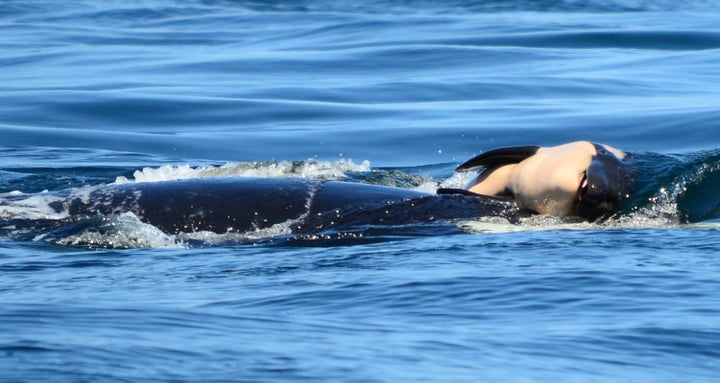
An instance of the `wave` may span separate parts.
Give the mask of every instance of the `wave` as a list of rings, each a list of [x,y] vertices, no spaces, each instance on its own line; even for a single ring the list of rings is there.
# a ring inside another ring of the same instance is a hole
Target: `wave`
[[[24,193],[18,190],[0,194],[0,236],[65,245],[109,248],[221,246],[252,243],[298,243],[319,245],[381,240],[389,236],[439,235],[446,232],[442,225],[397,225],[385,228],[367,227],[359,231],[330,231],[309,235],[295,235],[292,229],[297,219],[242,233],[219,234],[208,232],[197,232],[172,235],[142,221],[132,213],[77,218],[51,207],[69,196],[89,198],[91,192],[101,186],[200,178],[229,177],[301,178],[335,180],[398,187],[431,193],[439,187],[461,188],[471,181],[473,175],[451,172],[452,164],[425,166],[410,168],[373,168],[368,161],[356,163],[351,160],[334,161],[307,160],[293,161],[235,162],[212,166],[171,165],[136,170],[131,177],[117,176],[114,181],[56,192]],[[466,233],[479,233],[536,230],[573,230],[659,228],[675,228],[703,222],[702,227],[716,228],[716,220],[720,220],[720,149],[683,155],[672,155],[652,153],[638,153],[629,155],[636,169],[635,192],[615,216],[601,222],[590,223],[570,218],[531,216],[514,223],[500,217],[457,220],[453,225]],[[39,185],[27,184],[28,189],[38,189]],[[38,178],[33,175],[28,182],[38,182]],[[13,173],[13,180],[16,184],[19,176]]]

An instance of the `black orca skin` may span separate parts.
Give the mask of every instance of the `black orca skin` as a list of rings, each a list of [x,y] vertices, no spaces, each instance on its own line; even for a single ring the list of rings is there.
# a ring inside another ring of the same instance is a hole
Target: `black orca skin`
[[[454,194],[435,195],[405,189],[349,182],[302,179],[298,178],[267,178],[229,177],[225,178],[208,178],[102,186],[83,196],[70,197],[65,201],[52,206],[59,212],[65,210],[72,216],[101,214],[106,215],[133,212],[144,222],[151,224],[170,234],[209,231],[221,234],[231,232],[241,233],[261,229],[292,220],[292,231],[298,233],[314,233],[330,228],[355,227],[365,225],[398,225],[494,215],[512,217],[518,213],[512,202],[485,196]]]

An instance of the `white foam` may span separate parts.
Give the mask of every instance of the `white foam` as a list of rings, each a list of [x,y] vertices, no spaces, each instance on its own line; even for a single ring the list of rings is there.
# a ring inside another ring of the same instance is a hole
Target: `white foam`
[[[439,180],[433,179],[427,180],[413,189],[413,190],[431,194],[435,194],[438,188],[445,188],[464,189],[476,178],[476,174],[469,172],[455,172],[452,176],[444,180]]]
[[[447,188],[466,188],[474,181],[478,174],[471,172],[455,172],[452,176],[445,180],[440,184],[440,187]]]
[[[289,177],[327,179],[342,179],[347,178],[347,172],[365,172],[370,171],[370,163],[366,160],[358,164],[349,159],[332,162],[312,160],[302,161],[284,161],[278,162],[272,161],[245,163],[232,162],[217,166],[206,166],[192,167],[188,165],[168,165],[157,168],[146,168],[134,172],[132,180],[125,177],[117,177],[114,184],[121,184],[135,182],[155,182],[171,180],[198,178],[227,177],[257,177],[270,178]]]
[[[98,229],[89,230],[57,240],[56,243],[67,245],[112,248],[186,248],[186,244],[175,236],[164,233],[155,226],[144,223],[132,213],[122,213],[104,218],[104,224]],[[43,238],[35,238],[39,240]]]
[[[505,218],[494,216],[489,216],[471,220],[462,221],[457,224],[459,228],[469,233],[507,233],[512,232],[535,231],[572,230],[584,230],[601,228],[601,226],[584,221],[568,220],[556,217],[548,216],[532,216],[521,219],[519,223],[512,223]]]
[[[220,245],[226,243],[253,243],[280,237],[292,234],[292,226],[300,220],[295,219],[273,225],[267,228],[257,229],[242,233],[228,233],[220,234],[208,231],[201,231],[189,233],[181,233],[176,236],[177,239],[186,243],[194,241],[198,241],[208,245]]]
[[[31,220],[44,219],[61,219],[69,217],[66,211],[57,212],[51,206],[51,204],[61,202],[65,199],[49,193],[47,191],[36,194],[29,194],[26,198],[22,198],[25,194],[18,191],[14,191],[0,195],[0,218],[5,219],[27,219]]]
[[[513,223],[502,217],[482,217],[471,220],[465,220],[458,223],[459,228],[469,233],[497,233],[531,231],[581,230],[626,229],[650,229],[687,227],[680,222],[676,215],[663,210],[662,214],[657,214],[650,208],[643,208],[629,214],[613,217],[601,222],[588,222],[575,217],[565,218],[543,215],[534,215],[522,218],[518,223]]]

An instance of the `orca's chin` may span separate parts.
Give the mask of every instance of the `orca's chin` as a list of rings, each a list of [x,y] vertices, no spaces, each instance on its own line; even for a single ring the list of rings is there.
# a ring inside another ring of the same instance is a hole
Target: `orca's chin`
[[[597,174],[592,168],[585,172],[582,176],[577,192],[574,215],[590,221],[595,221],[607,218],[616,212],[621,201],[627,194],[625,186],[621,183],[616,182],[603,173]]]

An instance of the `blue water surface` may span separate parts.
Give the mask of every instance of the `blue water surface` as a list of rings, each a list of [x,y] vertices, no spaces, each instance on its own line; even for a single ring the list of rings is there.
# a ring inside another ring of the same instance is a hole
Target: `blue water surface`
[[[720,374],[720,98],[720,5],[713,1],[530,1],[209,1],[193,0],[83,1],[11,1],[0,2],[0,194],[39,193],[113,182],[119,177],[150,179],[225,172],[240,176],[259,171],[279,177],[281,164],[294,176],[345,178],[410,187],[452,178],[454,166],[476,154],[500,146],[551,145],[583,139],[620,147],[645,164],[632,205],[607,223],[575,224],[542,218],[515,225],[504,222],[464,222],[464,234],[392,233],[366,241],[324,240],[242,242],[168,238],[152,228],[114,220],[115,232],[49,237],[33,231],[0,237],[0,381],[214,382],[239,381],[475,382],[482,381],[535,382],[716,382]],[[22,231],[4,221],[1,233]]]

